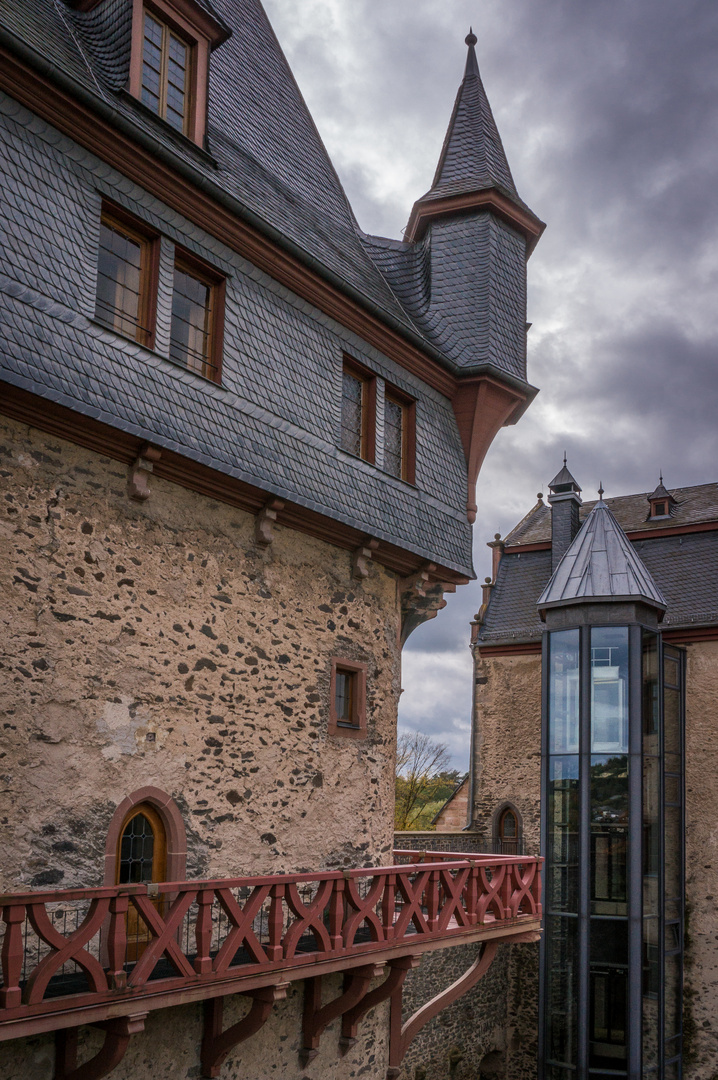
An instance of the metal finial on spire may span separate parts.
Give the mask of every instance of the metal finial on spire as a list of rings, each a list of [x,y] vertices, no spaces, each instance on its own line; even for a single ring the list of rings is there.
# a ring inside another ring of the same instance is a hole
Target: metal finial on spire
[[[567,453],[568,452],[564,451],[563,460],[563,465],[566,466],[567,464]]]
[[[471,47],[476,45],[478,40],[474,34],[471,26],[469,33],[466,37],[465,40],[466,45]]]
[[[663,482],[662,468],[659,473],[659,482],[662,486]]]
[[[602,486],[602,481],[599,481],[598,495],[600,500],[603,500],[604,490]]]

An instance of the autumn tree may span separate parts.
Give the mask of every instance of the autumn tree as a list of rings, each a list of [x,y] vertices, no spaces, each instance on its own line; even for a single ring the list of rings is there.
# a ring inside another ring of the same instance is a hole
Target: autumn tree
[[[429,807],[446,800],[460,778],[458,772],[449,770],[451,758],[447,746],[432,739],[428,735],[417,732],[399,734],[397,747],[396,776],[395,829],[402,830],[427,827],[439,806],[429,816]]]

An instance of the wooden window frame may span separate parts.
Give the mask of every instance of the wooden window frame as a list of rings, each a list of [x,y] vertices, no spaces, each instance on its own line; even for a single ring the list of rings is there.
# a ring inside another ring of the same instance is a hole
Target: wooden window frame
[[[376,456],[376,377],[375,373],[350,357],[345,356],[343,359],[342,376],[345,372],[362,382],[362,407],[361,444],[359,458],[371,464],[375,464]],[[340,432],[340,446],[341,444],[341,430]],[[345,450],[344,453],[352,453]]]
[[[361,739],[366,737],[367,731],[366,704],[366,686],[367,664],[339,657],[333,657],[331,661],[330,694],[330,714],[328,734],[348,738]],[[336,678],[337,672],[344,672],[352,675],[355,680],[354,713],[351,725],[336,716]]]
[[[385,388],[385,399],[393,402],[401,406],[403,415],[402,432],[402,469],[400,477],[395,477],[415,486],[416,452],[416,400],[387,382]],[[397,476],[393,472],[388,475]]]
[[[210,48],[217,36],[211,32],[214,22],[189,0],[133,0],[132,33],[130,69],[128,91],[141,102],[142,98],[142,69],[144,50],[144,15],[145,9],[158,21],[167,26],[188,46],[189,54],[187,72],[186,109],[184,135],[200,147],[204,145],[206,130],[209,63]],[[162,117],[149,110],[177,133],[182,134]]]
[[[159,285],[160,235],[149,226],[116,204],[103,199],[99,221],[116,227],[141,246],[138,318],[138,335],[131,339],[126,333],[111,326],[95,311],[95,318],[113,332],[138,343],[151,350],[155,345],[158,289]],[[98,275],[99,273],[99,244],[98,246]]]
[[[221,384],[226,293],[226,277],[220,272],[194,254],[176,245],[173,264],[172,307],[174,296],[174,271],[177,267],[210,287],[212,291],[211,307],[210,344],[208,355],[209,364],[212,370],[210,374],[205,374],[188,367],[185,369],[216,384]],[[178,366],[182,366],[177,361],[171,360]]]

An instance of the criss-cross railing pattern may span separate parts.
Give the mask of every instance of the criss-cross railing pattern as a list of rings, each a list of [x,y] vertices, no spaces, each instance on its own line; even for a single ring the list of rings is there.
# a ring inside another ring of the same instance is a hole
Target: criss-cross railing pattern
[[[0,897],[2,924],[0,1022],[130,997],[202,984],[299,967],[314,962],[420,945],[424,941],[541,917],[539,858],[396,851],[397,865],[388,867],[202,881],[17,894]]]

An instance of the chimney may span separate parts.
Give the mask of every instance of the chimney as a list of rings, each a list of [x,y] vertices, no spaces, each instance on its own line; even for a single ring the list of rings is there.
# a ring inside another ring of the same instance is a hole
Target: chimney
[[[565,453],[562,469],[550,483],[548,500],[552,508],[552,574],[580,529],[579,511],[582,501],[580,495],[581,489],[567,467]]]

